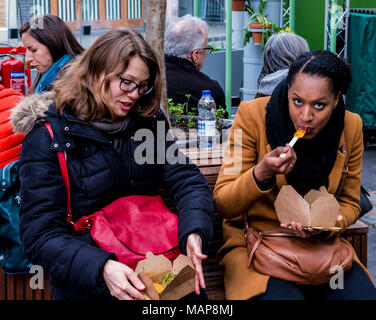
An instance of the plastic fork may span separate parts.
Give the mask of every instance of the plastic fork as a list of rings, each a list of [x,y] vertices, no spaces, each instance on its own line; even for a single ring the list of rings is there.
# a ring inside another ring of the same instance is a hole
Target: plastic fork
[[[294,136],[290,142],[289,143],[289,144],[292,148],[296,142],[299,138],[301,138],[305,135],[306,131],[306,129],[299,128],[294,134]],[[285,158],[286,157],[286,153],[281,153],[279,157],[281,158]]]

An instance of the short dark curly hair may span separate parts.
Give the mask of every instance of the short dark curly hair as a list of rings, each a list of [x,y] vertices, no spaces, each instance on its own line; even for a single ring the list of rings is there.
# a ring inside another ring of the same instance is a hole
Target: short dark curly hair
[[[289,87],[291,85],[296,75],[301,72],[307,74],[331,79],[332,89],[336,96],[339,92],[346,95],[352,80],[352,74],[350,65],[342,58],[331,52],[326,50],[316,50],[305,53],[300,56],[291,64],[287,78],[287,83]]]

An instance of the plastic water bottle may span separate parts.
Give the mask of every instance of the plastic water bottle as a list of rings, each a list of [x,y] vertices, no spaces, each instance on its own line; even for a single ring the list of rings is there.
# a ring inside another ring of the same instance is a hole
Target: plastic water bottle
[[[199,149],[215,149],[216,143],[216,114],[215,116],[216,107],[215,102],[211,95],[211,90],[203,90],[202,95],[198,103],[198,112],[199,116],[198,121],[198,127]]]

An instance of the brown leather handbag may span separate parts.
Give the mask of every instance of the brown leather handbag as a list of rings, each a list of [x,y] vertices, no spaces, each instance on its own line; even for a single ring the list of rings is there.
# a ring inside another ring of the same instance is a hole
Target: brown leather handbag
[[[307,239],[296,237],[292,230],[282,228],[274,230],[260,232],[249,226],[247,219],[247,213],[244,213],[243,220],[249,258],[248,263],[248,268],[252,265],[255,270],[261,273],[285,280],[300,284],[305,284],[318,285],[328,283],[339,267],[345,272],[351,268],[354,257],[354,252],[352,246],[346,242],[341,241],[338,235],[331,239],[326,241],[322,241],[318,239],[307,238]],[[337,195],[341,192],[347,171],[348,156],[347,156],[342,177],[338,188],[335,195]],[[343,147],[343,153],[347,155],[346,143]]]
[[[248,267],[252,265],[255,270],[261,273],[285,280],[300,284],[308,284],[317,285],[328,283],[339,267],[345,272],[351,268],[354,256],[353,250],[351,246],[345,242],[341,241],[338,236],[328,241],[322,241],[314,239],[304,239],[295,236],[291,230],[285,229],[281,229],[259,232],[245,224],[248,253],[249,253]]]

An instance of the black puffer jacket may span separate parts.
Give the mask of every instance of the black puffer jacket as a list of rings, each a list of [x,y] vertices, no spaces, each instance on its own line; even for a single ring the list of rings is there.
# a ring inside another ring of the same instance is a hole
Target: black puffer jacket
[[[168,124],[162,112],[150,120],[130,115],[131,119],[126,132],[121,135],[122,147],[120,154],[116,152],[110,141],[93,127],[79,120],[73,115],[66,112],[60,118],[56,113],[55,105],[51,104],[44,116],[40,116],[50,101],[45,98],[38,100],[34,97],[24,99],[11,116],[16,129],[28,133],[23,144],[20,159],[21,201],[21,235],[25,252],[32,263],[41,265],[52,280],[52,291],[56,298],[63,299],[94,295],[108,294],[102,275],[103,266],[108,259],[117,259],[114,255],[99,249],[92,240],[88,230],[72,234],[70,227],[65,221],[66,209],[66,193],[61,174],[56,151],[66,150],[71,193],[73,220],[92,213],[122,196],[134,194],[152,195],[157,193],[157,189],[161,184],[173,201],[178,214],[179,244],[181,251],[185,253],[185,242],[188,235],[193,232],[199,233],[203,241],[203,253],[208,251],[212,234],[212,214],[213,208],[211,194],[204,176],[199,171],[196,165],[188,163],[188,159],[180,153],[180,163],[171,164],[174,159],[165,159],[166,154],[179,155],[174,143],[165,139]],[[50,123],[54,132],[53,141],[43,123],[45,119]],[[141,137],[146,134],[150,139],[143,142]],[[25,117],[31,118],[25,122]]]

